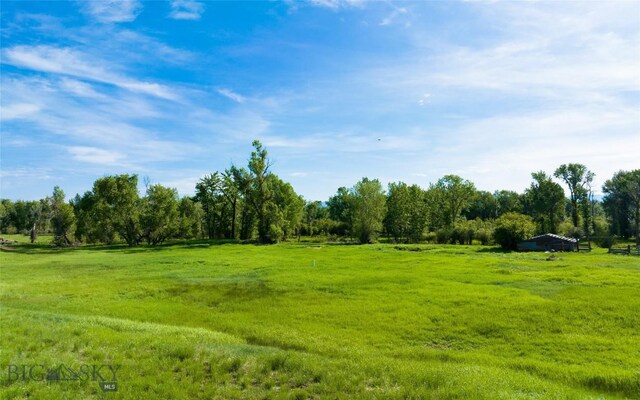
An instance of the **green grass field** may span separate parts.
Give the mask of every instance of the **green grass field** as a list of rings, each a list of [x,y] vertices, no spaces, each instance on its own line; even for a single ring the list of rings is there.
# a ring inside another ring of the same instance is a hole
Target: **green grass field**
[[[553,261],[544,253],[504,253],[493,248],[477,246],[396,246],[387,244],[360,246],[295,243],[266,246],[189,242],[155,248],[89,247],[59,250],[43,245],[18,245],[17,251],[0,253],[2,350],[0,360],[2,398],[48,399],[83,398],[162,399],[216,398],[350,399],[354,398],[401,399],[599,399],[640,398],[640,257],[607,255],[603,249],[587,254],[561,254]],[[117,365],[118,392],[102,393],[96,381],[9,381],[9,365],[41,365],[50,366]]]

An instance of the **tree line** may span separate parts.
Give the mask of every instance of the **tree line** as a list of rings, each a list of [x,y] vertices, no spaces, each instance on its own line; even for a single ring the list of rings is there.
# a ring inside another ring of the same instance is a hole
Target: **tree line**
[[[179,197],[176,189],[146,182],[144,195],[140,196],[137,176],[127,174],[107,176],[97,179],[90,190],[66,202],[64,192],[57,186],[50,197],[36,201],[11,201],[3,198],[0,203],[0,230],[4,233],[30,233],[33,242],[39,233],[51,232],[55,244],[64,246],[78,242],[107,244],[122,242],[134,246],[144,243],[156,245],[171,239],[226,239],[272,243],[302,236],[324,236],[349,239],[363,243],[372,243],[383,235],[396,242],[414,243],[425,242],[470,244],[477,242],[483,244],[498,243],[505,247],[514,247],[517,241],[541,233],[558,233],[566,236],[594,238],[607,247],[615,237],[636,240],[640,245],[640,170],[618,172],[604,184],[602,202],[594,198],[592,185],[594,174],[581,164],[562,164],[550,175],[543,171],[533,172],[531,185],[521,193],[505,190],[490,192],[478,190],[473,183],[455,175],[447,175],[425,188],[400,182],[390,183],[385,190],[379,180],[364,178],[349,188],[341,187],[326,202],[306,201],[286,182],[273,173],[267,151],[259,141],[255,141],[246,167],[231,166],[226,170],[205,175],[195,186],[195,196]],[[562,185],[568,189],[568,199]]]

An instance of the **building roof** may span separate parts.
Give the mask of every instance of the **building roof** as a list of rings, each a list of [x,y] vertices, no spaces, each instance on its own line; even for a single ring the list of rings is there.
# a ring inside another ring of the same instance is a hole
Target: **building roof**
[[[550,233],[546,233],[548,234],[544,234],[536,236],[526,240],[524,241],[535,241],[535,240],[547,237],[548,238],[552,238],[558,240],[567,241],[572,243],[576,243],[579,241],[578,240],[574,238],[570,238]]]

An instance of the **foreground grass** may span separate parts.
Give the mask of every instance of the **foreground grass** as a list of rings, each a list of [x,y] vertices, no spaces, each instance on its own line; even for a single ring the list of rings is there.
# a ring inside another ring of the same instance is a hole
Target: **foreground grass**
[[[640,398],[640,259],[597,252],[589,254],[563,254],[549,262],[545,253],[505,253],[484,247],[422,245],[396,248],[392,245],[348,246],[297,244],[261,246],[192,242],[157,248],[89,247],[60,251],[37,245],[22,245],[17,252],[1,253],[2,351],[0,357],[0,389],[5,398],[407,398],[505,398]],[[8,382],[7,372],[9,364],[61,365],[119,364],[117,393],[102,393],[96,382]]]

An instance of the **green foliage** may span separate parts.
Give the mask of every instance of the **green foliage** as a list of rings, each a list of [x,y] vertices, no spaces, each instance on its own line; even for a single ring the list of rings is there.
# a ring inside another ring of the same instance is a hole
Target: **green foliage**
[[[141,215],[141,226],[142,232],[141,237],[145,239],[149,244],[154,245],[161,244],[168,238],[177,236],[179,227],[178,194],[175,189],[165,187],[158,184],[148,186],[146,196],[143,200],[143,205]]]
[[[543,171],[532,173],[533,181],[529,189],[525,190],[525,208],[538,224],[538,233],[557,233],[558,229],[558,225],[564,216],[564,205],[565,201],[564,192],[561,186],[556,183]]]
[[[478,218],[482,220],[494,219],[499,216],[499,203],[495,196],[489,192],[485,191],[477,191],[472,198],[470,203],[463,214],[469,220],[474,220]]]
[[[456,175],[446,175],[430,186],[427,195],[427,199],[431,213],[431,224],[432,228],[436,228],[445,227],[452,228],[461,215],[464,210],[469,207],[476,193],[475,187],[473,183]]]
[[[498,210],[497,211],[497,216],[510,212],[514,212],[523,213],[524,211],[522,201],[522,195],[518,194],[517,192],[505,190],[495,191],[493,195],[496,201]]]
[[[589,200],[588,196],[590,192],[590,185],[594,178],[595,174],[587,169],[587,167],[581,164],[572,163],[568,164],[563,164],[554,171],[554,176],[563,180],[567,186],[570,193],[571,215],[573,224],[575,228],[579,228],[579,205],[586,209],[586,224],[589,225],[588,217],[589,215]]]
[[[187,197],[183,197],[180,201],[178,207],[178,226],[177,237],[185,239],[197,238],[201,237],[201,222],[204,218],[204,214],[201,203],[194,201]]]
[[[405,240],[406,241],[416,243],[421,240],[428,221],[428,210],[424,191],[416,185],[409,186],[403,182],[389,183],[386,202],[387,206],[385,221],[386,231],[393,236],[395,241]]]
[[[49,201],[50,218],[54,236],[53,242],[58,245],[66,246],[71,244],[69,237],[74,228],[76,218],[74,214],[74,210],[72,205],[65,202],[65,196],[63,191],[58,186],[54,186],[53,194]]]
[[[578,239],[584,236],[584,231],[579,227],[574,226],[572,221],[569,217],[559,224],[558,229],[558,234],[567,237],[578,238]]]
[[[122,174],[100,178],[94,182],[92,197],[92,228],[98,232],[97,236],[104,242],[109,242],[115,232],[130,246],[137,245],[142,240],[140,218],[142,208],[137,186],[138,182],[137,175]]]
[[[371,180],[364,178],[353,187],[352,192],[353,220],[352,231],[361,243],[371,243],[375,241],[382,230],[383,226],[383,221],[386,211],[386,198],[381,184],[377,179]]]
[[[324,206],[321,201],[310,201],[305,203],[303,221],[304,219],[304,225],[302,231],[305,235],[313,236],[320,233],[325,235],[329,232],[326,223],[322,220],[328,220],[328,208]]]
[[[329,216],[332,220],[345,224],[347,226],[351,226],[353,215],[353,200],[352,193],[345,187],[340,187],[335,195],[329,198],[327,204]]]
[[[636,244],[640,245],[640,169],[629,171],[620,171],[615,174],[612,179],[606,181],[602,188],[605,195],[603,199],[603,207],[610,219],[612,232],[618,236],[629,237],[636,236]]]
[[[495,225],[494,237],[496,242],[505,249],[515,250],[518,242],[533,237],[536,231],[536,226],[531,217],[516,213],[506,213],[496,220]]]

